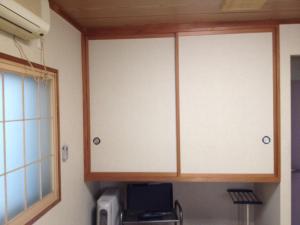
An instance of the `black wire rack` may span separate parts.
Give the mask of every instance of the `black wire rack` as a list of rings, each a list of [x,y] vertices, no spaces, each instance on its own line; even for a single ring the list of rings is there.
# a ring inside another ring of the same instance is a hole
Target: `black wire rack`
[[[261,202],[259,199],[251,189],[228,189],[227,191],[229,194],[234,204],[258,205],[262,204],[262,200]]]

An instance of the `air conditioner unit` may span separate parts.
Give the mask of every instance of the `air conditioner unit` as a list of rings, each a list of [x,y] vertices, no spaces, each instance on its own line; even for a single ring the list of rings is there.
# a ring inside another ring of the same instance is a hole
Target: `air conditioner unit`
[[[45,35],[49,31],[50,25],[50,13],[49,4],[48,0],[0,0],[0,29],[17,36],[23,39],[28,40],[40,37]]]

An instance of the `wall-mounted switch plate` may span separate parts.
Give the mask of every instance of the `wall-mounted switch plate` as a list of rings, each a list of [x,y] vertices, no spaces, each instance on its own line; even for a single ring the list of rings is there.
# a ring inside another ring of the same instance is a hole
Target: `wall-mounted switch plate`
[[[64,145],[62,148],[62,161],[65,162],[68,160],[69,156],[69,149],[67,145]]]

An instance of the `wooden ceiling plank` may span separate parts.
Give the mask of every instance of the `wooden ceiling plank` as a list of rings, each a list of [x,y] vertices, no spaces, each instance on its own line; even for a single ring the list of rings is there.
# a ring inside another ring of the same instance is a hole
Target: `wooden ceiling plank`
[[[267,15],[275,15],[273,16],[280,15],[287,15],[287,17],[291,17],[291,16],[296,14],[300,14],[300,9],[293,9],[291,10],[278,10],[274,11],[268,10],[262,10],[258,12],[253,12],[249,11],[229,13],[220,12],[216,12],[216,13],[204,11],[198,12],[194,10],[193,10],[186,12],[179,12],[175,14],[163,13],[159,14],[149,13],[128,13],[120,15],[120,13],[118,14],[109,12],[104,14],[98,14],[95,16],[89,15],[91,14],[86,14],[78,15],[77,18],[78,21],[84,21],[102,19],[112,19],[110,18],[120,19],[133,18],[133,17],[137,18],[158,17],[181,17],[186,16],[197,15],[200,17],[208,16],[207,17],[209,20],[209,17],[214,17],[218,18],[220,16],[233,17],[245,15],[252,15],[255,20],[257,14],[262,16]]]
[[[74,8],[68,8],[68,13],[74,17],[79,19],[80,18],[109,17],[112,15],[116,15],[117,17],[126,16],[140,16],[145,15],[145,16],[162,14],[175,15],[173,14],[206,13],[212,13],[216,14],[220,13],[220,3],[217,1],[209,1],[209,3],[206,1],[197,1],[196,3],[189,1],[185,2],[183,6],[183,3],[176,5],[178,4],[162,5],[150,7],[129,6],[125,7],[106,5],[101,5],[93,7],[89,6]],[[287,1],[270,1],[269,4],[266,4],[261,11],[263,12],[274,11],[281,11],[292,10],[290,11],[300,10],[300,1],[289,1],[288,0],[289,4],[284,3]],[[206,2],[208,4],[202,4]]]
[[[280,13],[274,17],[274,13],[265,14],[261,15],[257,14],[254,17],[252,13],[248,13],[250,14],[244,13],[242,17],[240,14],[228,15],[224,14],[220,15],[217,19],[212,15],[204,15],[202,16],[197,14],[180,16],[181,15],[171,16],[162,16],[143,18],[134,17],[122,18],[96,18],[92,21],[86,20],[80,20],[82,24],[84,24],[89,28],[95,28],[99,27],[99,23],[104,25],[101,27],[110,27],[108,26],[114,27],[118,26],[118,27],[130,25],[136,26],[139,25],[162,24],[167,23],[171,24],[178,23],[192,23],[199,22],[197,23],[203,22],[201,23],[210,22],[221,22],[244,21],[267,20],[274,19],[272,20],[281,19],[295,19],[300,18],[300,12],[296,12],[294,13],[287,13],[287,15]]]
[[[79,30],[79,31],[84,32],[85,28],[84,28],[78,23],[76,19],[74,19],[71,17],[69,15],[60,5],[55,2],[51,0],[49,0],[49,2],[50,8],[62,17],[72,25]]]
[[[50,0],[51,5],[53,10],[57,12],[65,18],[76,27],[81,30],[102,27],[109,27],[136,26],[162,24],[216,22],[266,20],[272,20],[300,18],[300,0],[267,0],[261,11],[223,13],[221,9],[224,0],[146,0],[59,0]]]

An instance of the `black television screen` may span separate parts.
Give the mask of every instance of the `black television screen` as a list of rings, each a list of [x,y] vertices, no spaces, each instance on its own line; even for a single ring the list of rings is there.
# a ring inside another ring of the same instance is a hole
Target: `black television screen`
[[[173,205],[173,192],[171,183],[151,183],[149,184],[128,184],[127,189],[127,210],[134,211],[143,211],[145,212],[150,211],[167,212],[172,211]]]

